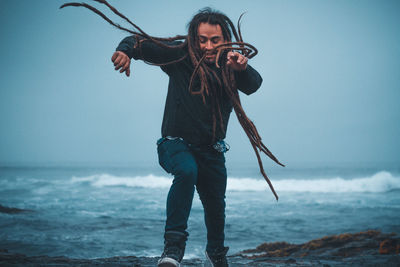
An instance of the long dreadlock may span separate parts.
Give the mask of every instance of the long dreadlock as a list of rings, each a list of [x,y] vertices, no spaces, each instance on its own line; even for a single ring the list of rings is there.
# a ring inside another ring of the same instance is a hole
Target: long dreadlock
[[[105,0],[92,0],[105,5],[114,13],[119,16],[132,25],[135,30],[131,30],[121,26],[110,19],[97,9],[92,6],[85,3],[78,3],[74,2],[63,4],[60,8],[69,6],[84,7],[92,11],[117,28],[135,35],[137,41],[135,45],[140,49],[142,42],[146,41],[150,41],[163,48],[172,49],[186,48],[187,52],[180,58],[167,62],[159,63],[145,62],[153,65],[162,66],[177,63],[185,59],[189,56],[194,68],[190,81],[188,90],[194,95],[201,95],[204,103],[207,95],[211,102],[213,125],[213,141],[215,138],[215,134],[218,120],[222,131],[224,131],[220,106],[217,100],[219,96],[217,88],[222,88],[230,99],[239,122],[247,135],[254,150],[258,160],[260,171],[278,201],[278,196],[275,191],[273,186],[264,170],[259,151],[264,153],[279,165],[284,166],[268,149],[263,143],[253,122],[248,118],[243,109],[240,100],[233,70],[226,66],[227,58],[226,56],[228,51],[237,51],[249,59],[255,56],[258,52],[256,48],[250,44],[244,42],[240,30],[240,21],[243,14],[239,18],[237,27],[238,32],[230,19],[225,15],[219,12],[206,8],[202,10],[196,15],[192,19],[188,26],[188,35],[179,35],[169,38],[164,38],[152,37],[146,33],[122,14]],[[224,39],[226,42],[214,48],[209,52],[216,54],[216,65],[221,71],[222,75],[218,75],[216,71],[208,66],[205,62],[206,53],[202,53],[199,48],[199,43],[197,31],[199,24],[203,22],[215,25],[220,25]],[[200,80],[200,89],[196,91],[193,90],[193,82],[196,77]],[[183,41],[178,44],[171,44],[171,41]],[[232,33],[236,41],[232,41]],[[210,81],[216,81],[216,86]]]

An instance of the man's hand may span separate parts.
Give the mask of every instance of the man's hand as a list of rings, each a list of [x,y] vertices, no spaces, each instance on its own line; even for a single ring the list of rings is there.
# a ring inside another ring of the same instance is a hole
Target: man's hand
[[[242,71],[246,69],[247,68],[247,64],[248,58],[237,52],[235,52],[230,51],[227,55],[227,65],[231,67],[234,70],[238,71]]]
[[[130,58],[124,53],[120,51],[116,51],[112,56],[112,58],[111,59],[114,64],[115,68],[115,70],[119,70],[120,68],[120,73],[121,73],[125,72],[126,76],[130,77]]]

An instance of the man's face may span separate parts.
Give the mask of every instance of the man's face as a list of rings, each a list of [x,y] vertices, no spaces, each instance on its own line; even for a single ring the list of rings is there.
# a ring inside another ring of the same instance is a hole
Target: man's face
[[[198,35],[200,50],[206,53],[214,48],[219,45],[225,43],[225,41],[222,33],[221,26],[217,24],[215,25],[207,23],[201,23],[198,27]],[[206,63],[214,63],[216,59],[216,54],[208,54],[205,59]]]

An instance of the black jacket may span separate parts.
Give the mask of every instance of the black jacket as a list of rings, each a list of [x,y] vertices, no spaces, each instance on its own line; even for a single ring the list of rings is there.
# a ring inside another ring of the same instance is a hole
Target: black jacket
[[[201,95],[192,95],[189,91],[189,81],[194,68],[188,56],[186,59],[178,63],[162,66],[161,68],[165,73],[169,75],[169,81],[168,92],[164,112],[162,127],[162,137],[168,136],[181,137],[191,144],[207,145],[212,143],[212,127],[213,123],[210,101],[206,101],[204,105]],[[142,42],[141,49],[135,47],[136,38],[131,36],[122,40],[116,50],[124,52],[131,58],[144,60],[153,63],[165,63],[179,58],[186,53],[185,49],[166,49],[149,41]],[[248,95],[256,91],[261,86],[262,78],[249,64],[245,70],[240,72],[235,72],[236,82],[239,90]],[[230,114],[232,110],[232,103],[221,89],[221,97],[219,97],[219,104],[221,108],[223,127],[223,131],[219,125],[218,119],[215,135],[217,140],[223,140],[226,135],[226,131]],[[197,91],[196,85],[200,85],[195,83],[193,90]],[[179,42],[171,42],[171,44],[179,44]]]

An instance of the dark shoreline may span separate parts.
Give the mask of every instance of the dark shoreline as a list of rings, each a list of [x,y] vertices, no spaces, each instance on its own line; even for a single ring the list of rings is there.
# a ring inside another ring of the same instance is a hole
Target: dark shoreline
[[[346,233],[339,235],[326,236],[319,239],[312,240],[303,244],[291,244],[284,242],[264,243],[256,248],[243,251],[237,254],[228,256],[230,266],[314,266],[391,266],[396,267],[400,266],[400,237],[395,233],[384,233],[374,230],[370,230],[363,232],[350,234]],[[132,256],[90,259],[73,259],[62,256],[56,257],[50,257],[45,255],[39,256],[28,256],[9,251],[0,247],[0,266],[9,267],[19,266],[34,267],[42,266],[73,267],[95,267],[128,266],[132,267],[147,266],[156,266],[158,258],[154,257],[138,257]],[[184,259],[182,266],[203,266],[204,259]]]

